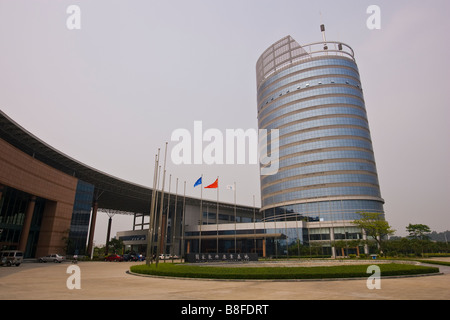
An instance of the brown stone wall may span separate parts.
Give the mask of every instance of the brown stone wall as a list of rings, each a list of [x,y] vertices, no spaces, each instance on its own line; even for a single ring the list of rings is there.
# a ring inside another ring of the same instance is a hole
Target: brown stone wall
[[[39,256],[54,253],[61,253],[64,246],[63,236],[67,236],[67,231],[70,227],[71,220],[77,184],[78,180],[47,165],[20,151],[3,140],[0,139],[0,184],[14,188],[42,198],[47,199],[40,233],[36,255]]]
[[[45,206],[36,253],[37,257],[46,255],[51,253],[66,254],[63,250],[65,244],[62,240],[63,238],[68,236],[68,231],[70,227],[71,220],[73,209],[73,205],[68,204],[61,202],[47,201]]]

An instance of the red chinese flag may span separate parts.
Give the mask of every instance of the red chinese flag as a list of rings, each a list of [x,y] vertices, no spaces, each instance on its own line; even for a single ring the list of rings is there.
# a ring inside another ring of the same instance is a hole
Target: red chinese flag
[[[207,188],[218,188],[218,178],[217,178],[214,183],[210,184],[211,185],[204,187]]]

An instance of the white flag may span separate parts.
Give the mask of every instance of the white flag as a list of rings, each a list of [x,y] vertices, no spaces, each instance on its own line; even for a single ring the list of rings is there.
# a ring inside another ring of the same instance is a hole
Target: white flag
[[[227,185],[226,188],[228,190],[235,190],[235,189],[234,185]]]

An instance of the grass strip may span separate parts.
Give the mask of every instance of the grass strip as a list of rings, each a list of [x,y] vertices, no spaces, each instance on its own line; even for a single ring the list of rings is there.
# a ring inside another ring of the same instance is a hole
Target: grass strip
[[[130,268],[131,272],[140,274],[175,277],[190,278],[229,279],[241,279],[256,280],[265,279],[269,280],[274,279],[320,279],[343,278],[366,277],[372,275],[367,272],[368,265],[336,266],[304,267],[222,267],[198,266],[178,264],[159,264],[157,268],[153,263],[151,266],[143,265],[137,265]],[[439,268],[402,264],[379,264],[382,276],[414,275],[435,273],[439,272]]]
[[[450,266],[450,262],[443,261],[431,260],[413,260],[416,261],[423,263],[432,264],[447,266]]]

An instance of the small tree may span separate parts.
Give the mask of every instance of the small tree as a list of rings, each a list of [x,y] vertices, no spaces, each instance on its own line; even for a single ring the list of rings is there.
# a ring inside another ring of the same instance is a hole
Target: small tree
[[[386,236],[391,235],[395,233],[395,231],[382,217],[380,213],[358,212],[362,218],[353,221],[354,224],[365,231],[366,235],[372,237],[376,242],[381,253],[383,253],[383,240]]]
[[[107,245],[108,245],[108,249],[112,249],[114,252],[115,253],[121,252],[124,246],[123,241],[115,238],[114,238],[110,240]],[[109,253],[109,250],[108,251]]]
[[[429,227],[427,225],[421,224],[409,224],[406,228],[406,230],[409,234],[410,239],[428,240],[428,235],[431,231]]]
[[[430,229],[427,225],[421,224],[409,224],[406,228],[407,232],[409,232],[409,236],[408,237],[412,240],[413,246],[418,248],[416,250],[416,255],[420,251],[423,258],[424,254],[424,247],[428,244],[429,240],[428,234],[432,231]]]

